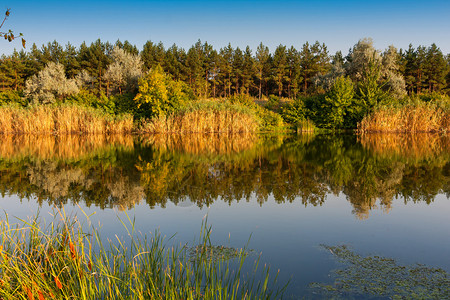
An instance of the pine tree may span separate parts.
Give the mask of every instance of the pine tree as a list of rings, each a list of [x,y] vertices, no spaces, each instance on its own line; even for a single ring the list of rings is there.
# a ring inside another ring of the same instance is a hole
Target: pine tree
[[[426,50],[426,59],[424,67],[424,73],[427,79],[428,91],[431,92],[440,91],[445,85],[445,77],[448,72],[447,63],[443,54],[439,48],[434,43]]]
[[[408,48],[405,52],[401,51],[401,66],[403,78],[404,78],[407,92],[410,94],[414,93],[416,86],[416,81],[417,59],[417,54],[411,43]]]
[[[165,51],[164,46],[162,42],[159,42],[157,45],[150,41],[147,41],[144,45],[141,54],[141,59],[144,65],[144,71],[147,71],[154,67],[158,65],[164,66],[165,55]]]
[[[243,67],[244,59],[242,50],[238,47],[234,50],[233,56],[232,73],[232,83],[234,83],[234,90],[235,94],[240,94],[241,92],[242,80]]]
[[[269,48],[266,45],[265,47],[261,41],[257,49],[256,56],[256,61],[255,63],[257,71],[256,77],[258,78],[259,84],[258,91],[258,95],[259,99],[261,99],[263,83],[265,83],[268,78],[268,62],[270,58]]]
[[[232,82],[231,78],[233,69],[233,56],[234,50],[231,45],[232,44],[228,44],[228,46],[224,48],[221,48],[219,53],[220,59],[220,68],[219,66],[220,72],[219,77],[221,81],[223,84],[224,96],[231,96],[231,90]]]
[[[211,81],[212,85],[212,95],[215,99],[217,92],[217,88],[218,84],[220,84],[219,76],[220,64],[220,59],[219,55],[216,50],[211,51],[210,60],[210,65],[209,80]]]
[[[166,72],[172,75],[175,80],[181,80],[186,81],[188,77],[187,78],[186,61],[186,53],[184,49],[179,47],[174,43],[170,48],[168,48],[165,54],[165,59],[164,64],[166,68]]]
[[[197,96],[204,94],[204,75],[205,73],[203,69],[204,63],[203,47],[200,40],[188,50],[186,61],[186,64],[189,77],[189,85],[196,95]]]
[[[106,83],[104,79],[104,76],[109,64],[111,63],[111,59],[110,54],[112,50],[112,45],[107,42],[104,43],[99,39],[94,42],[88,47],[83,43],[80,47],[79,55],[78,57],[81,67],[87,71],[94,79],[92,83],[92,89],[96,85],[98,93],[106,91]]]
[[[254,59],[252,55],[252,51],[248,45],[244,53],[243,61],[242,82],[242,92],[246,94],[250,94],[250,89],[253,88],[253,78],[255,75],[255,63]]]
[[[72,45],[69,42],[65,47],[65,48],[61,62],[65,67],[66,75],[70,78],[75,78],[77,74],[81,71],[81,67],[80,62],[78,59],[78,52],[76,48]]]
[[[286,82],[289,78],[287,74],[288,70],[288,66],[286,46],[280,44],[276,49],[273,56],[272,65],[272,77],[276,84],[279,98],[283,93],[284,89],[283,88]]]
[[[303,90],[304,94],[306,94],[310,85],[311,85],[313,77],[320,73],[325,74],[328,70],[330,66],[329,57],[327,49],[325,45],[320,43],[316,41],[311,47],[308,42],[304,44],[300,53],[300,63],[303,80]]]
[[[214,72],[214,61],[215,51],[212,46],[206,42],[202,45],[202,49],[200,53],[201,57],[201,61],[203,62],[202,67],[202,68],[204,75],[204,98],[208,98],[209,94],[210,86],[209,88],[209,83],[211,76]]]
[[[20,56],[19,51],[18,53],[15,49],[11,56],[5,57],[7,56],[2,56],[1,60],[0,69],[0,78],[1,86],[3,91],[7,89],[12,89],[16,91],[23,88],[26,69],[26,64],[25,66],[24,61]]]
[[[287,52],[288,68],[289,72],[288,79],[288,98],[292,98],[296,99],[300,88],[300,84],[302,80],[300,66],[300,55],[298,51],[292,46]]]

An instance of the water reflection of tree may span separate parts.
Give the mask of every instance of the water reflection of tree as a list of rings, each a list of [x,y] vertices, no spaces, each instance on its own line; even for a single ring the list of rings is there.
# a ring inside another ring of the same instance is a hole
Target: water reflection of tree
[[[23,198],[37,197],[39,201],[61,204],[71,200],[105,208],[114,206],[131,207],[143,199],[152,207],[159,205],[163,207],[169,202],[177,204],[186,201],[191,201],[200,207],[207,206],[220,199],[230,204],[255,198],[261,206],[271,197],[278,203],[299,201],[304,205],[323,205],[328,193],[344,194],[352,205],[354,213],[360,218],[367,218],[371,209],[378,206],[389,212],[393,199],[401,197],[406,201],[431,203],[438,193],[445,193],[449,198],[450,174],[449,154],[446,146],[449,140],[441,137],[428,140],[439,145],[429,145],[424,150],[409,140],[405,145],[389,137],[390,146],[386,147],[386,142],[353,136],[241,136],[197,136],[157,136],[122,140],[114,143],[100,142],[81,142],[86,146],[74,146],[74,140],[47,144],[57,148],[53,158],[49,149],[39,156],[29,143],[29,150],[14,155],[15,146],[3,143],[0,149],[0,190],[3,194],[16,194]],[[80,148],[82,154],[78,159],[71,150],[63,148],[65,143],[72,149]],[[408,146],[412,149],[395,149]]]

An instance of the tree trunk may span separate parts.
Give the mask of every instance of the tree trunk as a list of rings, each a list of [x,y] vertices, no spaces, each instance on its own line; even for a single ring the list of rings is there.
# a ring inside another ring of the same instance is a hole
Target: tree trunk
[[[260,70],[260,74],[259,87],[259,100],[261,100],[261,96],[262,84],[262,70]]]

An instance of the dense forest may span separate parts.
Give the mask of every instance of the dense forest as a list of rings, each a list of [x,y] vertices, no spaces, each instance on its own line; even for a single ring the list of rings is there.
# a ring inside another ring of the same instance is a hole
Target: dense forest
[[[113,44],[99,40],[89,44],[83,43],[78,47],[69,44],[62,46],[56,41],[38,47],[34,43],[29,51],[21,50],[1,57],[0,72],[0,105],[18,101],[23,106],[54,103],[71,102],[93,106],[112,114],[130,113],[136,117],[152,117],[177,110],[181,99],[238,99],[240,103],[251,99],[282,116],[285,122],[293,124],[305,119],[312,120],[316,126],[326,128],[355,128],[362,119],[381,105],[402,105],[416,101],[423,103],[436,102],[438,107],[448,111],[450,88],[450,55],[444,55],[437,45],[421,46],[397,50],[393,45],[383,51],[375,49],[371,39],[360,39],[345,55],[340,51],[330,55],[325,44],[317,42],[311,44],[306,42],[300,50],[280,44],[272,53],[262,42],[254,52],[248,46],[244,49],[230,45],[217,50],[210,43],[198,41],[188,51],[174,44],[167,48],[161,43],[146,42],[141,50],[127,41]],[[160,81],[166,82],[165,86],[157,85]],[[443,127],[449,126],[444,119]],[[167,99],[160,95],[163,91]]]

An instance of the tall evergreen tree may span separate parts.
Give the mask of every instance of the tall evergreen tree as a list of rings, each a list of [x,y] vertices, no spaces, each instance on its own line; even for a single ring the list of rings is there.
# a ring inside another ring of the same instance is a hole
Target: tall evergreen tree
[[[286,82],[289,78],[287,74],[288,70],[287,51],[285,46],[280,44],[276,49],[273,56],[272,65],[272,77],[275,82],[277,87],[278,95],[280,98],[282,95],[284,90],[284,86]]]
[[[1,61],[0,68],[0,81],[2,90],[11,89],[16,91],[23,88],[24,84],[26,68],[24,61],[20,56],[19,52],[15,50],[9,57],[3,56],[0,61]]]
[[[302,81],[300,66],[300,55],[298,51],[292,46],[288,50],[287,55],[289,75],[288,76],[288,98],[292,98],[292,97],[296,98],[299,91],[301,81]]]
[[[205,73],[203,69],[204,67],[204,63],[203,46],[200,40],[188,50],[186,59],[186,63],[189,79],[189,84],[191,88],[197,96],[204,94],[204,75]]]
[[[261,42],[258,47],[256,53],[255,63],[257,71],[257,72],[256,76],[259,82],[258,83],[258,95],[259,99],[261,99],[263,84],[264,83],[265,83],[268,78],[269,69],[269,65],[268,62],[270,58],[269,48],[266,46],[264,46],[262,42]]]
[[[187,80],[186,59],[186,53],[184,49],[179,47],[174,43],[170,48],[168,48],[165,54],[165,59],[164,64],[166,68],[166,72],[172,75],[173,79],[178,80]]]
[[[302,46],[302,50],[300,52],[300,64],[302,72],[303,82],[303,90],[304,94],[306,94],[310,85],[311,85],[313,77],[320,73],[324,74],[329,70],[330,64],[328,52],[325,44],[320,44],[317,40],[312,46],[307,42]]]
[[[417,57],[417,54],[411,43],[406,51],[401,51],[401,70],[405,83],[408,94],[412,94],[415,91],[416,83]]]
[[[202,47],[202,51],[200,52],[202,63],[203,61],[202,69],[204,73],[204,89],[203,87],[204,93],[204,97],[208,99],[210,89],[209,86],[209,82],[211,78],[211,76],[214,72],[214,63],[215,51],[212,46],[206,42],[205,42]]]
[[[219,72],[220,68],[220,57],[216,50],[213,50],[210,55],[210,63],[209,80],[211,81],[212,85],[212,96],[215,98],[217,94],[217,87],[220,82]]]
[[[429,92],[440,91],[445,85],[445,77],[448,72],[447,63],[443,54],[439,48],[434,43],[426,50],[426,61],[424,67],[424,73],[427,79],[427,87]]]
[[[238,47],[234,50],[233,56],[232,75],[232,83],[234,83],[234,86],[233,86],[235,94],[241,94],[242,78],[243,70],[244,58],[242,50]]]
[[[232,44],[228,44],[228,46],[224,48],[221,48],[219,54],[220,58],[219,77],[221,81],[223,84],[224,96],[231,96],[231,92],[232,80],[231,80],[233,68],[233,58],[234,50],[231,45]]]
[[[147,41],[144,45],[141,54],[141,58],[144,65],[144,70],[147,71],[159,64],[164,68],[163,64],[165,57],[165,51],[164,46],[162,42],[155,44],[151,41]]]
[[[108,67],[111,62],[110,54],[112,50],[112,46],[109,42],[103,43],[99,38],[88,47],[84,43],[80,46],[79,59],[81,67],[87,71],[94,79],[92,82],[92,88],[96,87],[99,94],[100,93],[106,90],[106,83],[103,78]]]
[[[65,46],[63,58],[61,62],[65,67],[66,74],[68,78],[75,78],[75,77],[81,70],[81,65],[79,60],[78,57],[79,52],[77,51],[76,47],[69,43]]]
[[[255,75],[255,63],[254,59],[252,55],[252,51],[248,45],[245,50],[243,60],[242,81],[242,92],[246,94],[250,94],[250,89],[253,88],[254,84],[253,83],[253,79]]]

